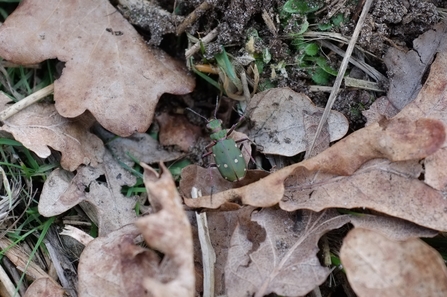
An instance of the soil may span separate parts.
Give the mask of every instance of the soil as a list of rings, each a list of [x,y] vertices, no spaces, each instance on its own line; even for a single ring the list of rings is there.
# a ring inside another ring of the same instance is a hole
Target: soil
[[[188,25],[185,32],[196,37],[204,37],[214,29],[218,30],[218,36],[204,47],[204,51],[194,54],[193,59],[199,63],[205,62],[213,63],[215,54],[221,51],[222,47],[234,57],[241,57],[247,54],[247,45],[249,41],[249,32],[256,30],[259,38],[255,38],[252,47],[255,54],[261,55],[263,49],[268,48],[272,59],[260,74],[260,90],[267,87],[287,87],[307,95],[319,106],[324,107],[329,93],[310,91],[310,86],[316,84],[310,78],[309,74],[297,67],[296,61],[298,53],[290,34],[302,29],[300,24],[307,19],[310,25],[309,30],[318,31],[317,25],[327,24],[333,16],[342,15],[345,21],[325,32],[338,33],[347,37],[351,36],[362,8],[363,1],[341,0],[313,0],[314,4],[320,7],[316,12],[303,17],[297,14],[288,19],[282,18],[281,10],[286,0],[245,0],[219,1],[208,1],[210,8],[196,12],[199,17]],[[387,70],[381,59],[389,47],[396,47],[402,50],[412,49],[412,41],[424,32],[431,29],[441,18],[439,8],[447,8],[447,2],[439,0],[374,0],[356,45],[365,52],[356,51],[354,54],[385,75]],[[172,49],[172,41],[175,37],[176,29],[194,9],[198,8],[202,1],[198,0],[159,1],[159,5],[142,8],[121,9],[130,22],[137,26],[151,45],[159,45],[174,56],[180,57],[184,56],[184,44]],[[349,120],[353,130],[360,128],[365,124],[361,111],[367,108],[381,94],[358,89],[344,89],[337,100],[334,109],[343,113]],[[195,102],[207,98],[209,107],[213,105],[217,93],[201,82],[193,96]],[[336,70],[343,58],[323,48],[323,53],[329,60],[330,65]],[[272,80],[272,67],[283,62],[287,75],[278,74]],[[355,72],[357,76],[367,79],[366,75],[354,67],[349,67],[347,73]],[[336,43],[342,49],[346,49],[346,44]],[[177,14],[169,14],[165,11],[175,11]],[[330,85],[335,77],[331,77]],[[269,16],[263,17],[263,12]]]

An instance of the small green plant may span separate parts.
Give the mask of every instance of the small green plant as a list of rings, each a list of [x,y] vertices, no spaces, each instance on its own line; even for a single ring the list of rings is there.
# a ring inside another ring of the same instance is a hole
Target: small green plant
[[[282,19],[282,25],[291,28],[298,28],[295,32],[288,33],[295,51],[295,65],[308,74],[311,79],[318,85],[328,85],[331,79],[337,75],[337,70],[332,67],[321,49],[320,45],[316,42],[306,39],[305,34],[311,26],[309,20],[314,23],[315,19],[314,12],[321,8],[324,3],[317,0],[311,1],[293,0],[289,0],[284,5],[280,14]],[[321,31],[325,31],[342,24],[346,20],[342,14],[338,14],[331,18],[329,22],[312,25]]]

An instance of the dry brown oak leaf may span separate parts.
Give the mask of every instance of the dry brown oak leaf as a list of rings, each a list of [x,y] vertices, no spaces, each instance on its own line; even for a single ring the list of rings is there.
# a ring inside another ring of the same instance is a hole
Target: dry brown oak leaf
[[[152,121],[155,107],[159,98],[163,93],[180,94],[191,92],[195,85],[193,78],[181,69],[180,65],[166,54],[155,48],[149,48],[135,30],[107,0],[88,0],[66,1],[53,0],[35,1],[26,0],[21,2],[18,8],[9,16],[0,29],[0,57],[19,64],[31,64],[55,58],[66,63],[62,75],[54,84],[54,98],[57,110],[62,116],[70,118],[75,117],[89,110],[102,126],[112,132],[121,136],[128,136],[136,132],[145,132]]]
[[[336,229],[349,222],[349,217],[345,215],[339,215],[336,211],[328,210],[318,213],[307,211],[287,212],[279,209],[265,208],[258,212],[254,212],[251,216],[251,221],[238,224],[232,236],[225,271],[225,280],[228,296],[250,296],[261,297],[273,293],[283,296],[304,296],[317,286],[322,284],[330,273],[330,269],[321,265],[317,256],[318,248],[318,241],[322,235],[331,230]]]
[[[125,197],[121,192],[123,186],[133,186],[137,179],[128,171],[121,166],[112,156],[110,152],[106,150],[104,157],[104,162],[97,167],[85,166],[80,166],[77,170],[76,175],[70,172],[59,169],[54,170],[45,182],[40,198],[38,208],[40,214],[47,217],[56,216],[70,209],[79,204],[95,223],[98,227],[99,232],[99,236],[103,236],[125,225],[135,222],[136,218],[136,214],[134,208],[137,202],[137,196]]]
[[[144,180],[154,212],[139,219],[136,224],[138,228],[132,223],[112,232],[103,237],[99,237],[89,243],[81,255],[79,265],[79,297],[96,296],[120,297],[125,296],[134,297],[145,296],[160,297],[164,296],[183,297],[193,297],[195,291],[194,280],[193,245],[191,227],[182,206],[181,199],[177,191],[171,175],[164,165],[160,165],[162,172],[160,176],[146,165],[141,164],[145,169]],[[136,245],[137,237],[141,233],[150,249]],[[164,255],[162,259],[160,252]]]
[[[175,183],[168,169],[160,162],[160,174],[145,164],[139,163],[144,169],[144,174],[143,178],[149,198],[150,205],[153,207],[154,213],[139,219],[136,223],[142,234],[148,246],[166,255],[161,265],[160,273],[157,275],[145,275],[143,286],[154,296],[191,297],[195,296],[195,282],[192,233],[191,226],[184,210],[180,195],[177,191]]]
[[[318,155],[295,165],[291,165],[247,186],[233,189],[196,199],[185,199],[185,203],[191,207],[199,207],[214,208],[239,203],[247,205],[267,207],[278,203],[282,209],[289,211],[300,209],[310,209],[314,211],[335,207],[350,208],[362,207],[376,210],[386,214],[404,219],[429,228],[445,231],[447,227],[447,217],[445,213],[447,202],[440,191],[435,190],[419,179],[423,171],[422,165],[417,161],[435,151],[444,143],[445,135],[443,124],[436,120],[422,119],[413,122],[403,118],[375,124],[355,132]],[[392,162],[382,157],[388,157]]]
[[[392,297],[447,296],[447,269],[440,254],[421,240],[417,238],[410,239],[403,241],[393,241],[376,232],[359,228],[355,228],[344,238],[340,253],[340,258],[347,274],[348,280],[356,294],[360,297],[373,297],[377,296]]]
[[[42,103],[38,103],[30,106],[4,121],[4,125],[0,129],[10,133],[27,148],[35,152],[39,157],[44,158],[50,156],[51,152],[49,147],[61,152],[61,165],[65,170],[73,171],[82,164],[95,166],[102,162],[104,151],[104,146],[102,141],[95,135],[88,131],[90,127],[95,121],[93,117],[87,113],[73,119],[68,119],[60,116],[55,109],[54,104]],[[2,92],[0,95],[0,110],[7,107],[6,103],[10,101]]]

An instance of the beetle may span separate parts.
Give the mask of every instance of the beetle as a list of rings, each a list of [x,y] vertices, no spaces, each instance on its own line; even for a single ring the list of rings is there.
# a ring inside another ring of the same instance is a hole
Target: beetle
[[[229,129],[223,129],[221,120],[216,118],[217,105],[213,119],[207,119],[193,110],[188,108],[190,111],[203,118],[208,122],[206,126],[209,131],[211,132],[210,137],[212,141],[209,145],[206,146],[206,150],[212,150],[202,155],[203,158],[212,154],[214,158],[216,167],[223,178],[229,181],[233,182],[242,180],[246,176],[247,167],[241,151],[238,146],[235,140],[228,137],[233,131],[242,119],[242,118],[234,125]],[[236,141],[239,142],[245,141],[247,139],[243,139]]]
[[[238,123],[234,125],[228,130],[222,128],[222,120],[214,118],[208,121],[207,128],[211,131],[210,138],[214,141],[206,147],[207,149],[211,148],[211,152],[204,155],[205,156],[212,153],[217,167],[222,177],[227,180],[232,182],[242,180],[246,174],[247,168],[241,151],[234,140],[228,137],[236,127]]]

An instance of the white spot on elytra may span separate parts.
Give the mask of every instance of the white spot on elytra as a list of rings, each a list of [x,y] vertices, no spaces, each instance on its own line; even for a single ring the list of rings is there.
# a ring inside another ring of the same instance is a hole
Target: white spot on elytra
[[[235,144],[235,147],[237,147],[237,144]]]
[[[234,159],[234,163],[238,163],[238,159]]]
[[[244,156],[241,154],[238,156],[242,158]]]
[[[247,171],[246,167],[245,169],[244,167],[244,171]]]
[[[217,164],[218,169],[220,166],[220,164]]]
[[[224,168],[227,168],[229,166],[226,164],[224,164]]]
[[[215,156],[217,155],[213,154],[214,157],[217,157]]]

